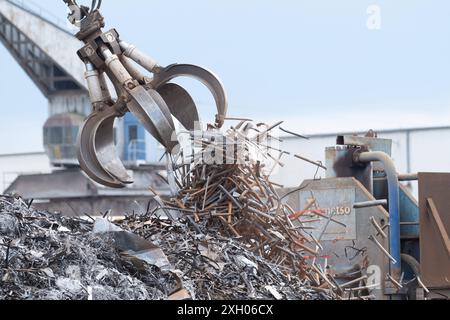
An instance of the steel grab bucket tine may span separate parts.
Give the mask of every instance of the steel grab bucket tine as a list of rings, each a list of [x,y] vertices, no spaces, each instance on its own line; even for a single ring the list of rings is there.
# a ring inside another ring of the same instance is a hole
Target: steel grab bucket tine
[[[122,162],[118,156],[114,141],[114,123],[117,115],[109,115],[101,118],[94,132],[93,143],[89,144],[94,147],[97,164],[115,178],[124,184],[132,184],[133,180],[128,173]]]
[[[133,99],[127,104],[128,108],[150,134],[168,150],[172,151],[179,146],[175,130],[175,126],[169,109],[166,103],[159,93],[151,88],[147,89],[142,86],[138,86],[128,92]]]
[[[199,117],[197,108],[192,98],[186,90],[180,86],[176,84],[172,83],[167,83],[160,87],[157,91],[162,97],[165,101],[172,115],[188,130],[192,131],[196,129],[196,125],[198,126],[200,122],[200,117]]]
[[[86,174],[94,181],[100,184],[113,188],[123,188],[124,184],[109,173],[100,165],[95,153],[95,147],[94,143],[95,131],[101,121],[101,117],[98,113],[94,113],[86,120],[78,136],[78,159],[81,167]]]
[[[175,78],[185,76],[195,78],[204,84],[211,92],[215,100],[218,113],[217,115],[216,124],[220,127],[222,127],[226,116],[228,107],[227,96],[223,85],[217,76],[213,72],[201,67],[189,64],[175,64],[165,68],[161,71],[156,73],[151,84],[154,88],[158,89]]]

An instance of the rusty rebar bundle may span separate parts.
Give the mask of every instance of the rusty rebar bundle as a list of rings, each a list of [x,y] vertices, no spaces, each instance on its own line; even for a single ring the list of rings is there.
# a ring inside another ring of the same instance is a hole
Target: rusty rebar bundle
[[[222,236],[239,241],[252,252],[269,263],[283,269],[285,274],[294,276],[306,281],[311,289],[328,294],[335,299],[344,298],[344,292],[335,281],[332,275],[327,273],[326,267],[316,264],[322,248],[318,240],[313,238],[306,224],[301,223],[303,218],[311,219],[315,217],[321,219],[325,216],[320,209],[310,211],[302,217],[287,204],[279,194],[278,190],[284,187],[270,180],[275,167],[284,165],[281,159],[291,153],[281,150],[274,142],[281,141],[271,134],[274,129],[281,125],[281,122],[271,126],[263,124],[256,126],[244,119],[239,125],[230,129],[223,135],[211,129],[205,133],[191,132],[190,138],[195,150],[186,161],[182,154],[177,158],[184,158],[180,163],[174,163],[170,180],[178,191],[170,200],[163,200],[159,208],[164,210],[172,217],[178,212],[184,217],[197,233],[213,230]],[[319,168],[326,168],[319,163],[308,160]],[[297,159],[303,160],[308,159],[294,154]]]

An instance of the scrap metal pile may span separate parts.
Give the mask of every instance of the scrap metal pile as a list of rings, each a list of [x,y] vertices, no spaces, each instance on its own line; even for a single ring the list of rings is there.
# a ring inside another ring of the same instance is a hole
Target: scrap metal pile
[[[180,270],[185,290],[189,293],[189,298],[197,300],[228,300],[273,299],[308,300],[330,299],[330,295],[318,293],[308,288],[306,282],[281,265],[275,264],[261,256],[240,240],[220,235],[223,229],[219,226],[212,227],[205,221],[199,222],[195,227],[196,231],[193,231],[192,225],[183,218],[176,223],[166,219],[162,219],[156,215],[131,217],[121,222],[122,227],[129,229],[138,234],[149,239],[163,249],[174,268]]]
[[[153,213],[147,215],[130,217],[118,222],[122,229],[101,218],[96,221],[65,217],[34,210],[20,198],[2,197],[0,203],[0,299],[37,299],[106,300],[127,299],[136,300],[171,299],[329,299],[327,295],[317,293],[308,289],[304,282],[288,270],[261,257],[240,241],[218,235],[210,236],[221,229],[214,230],[204,224],[197,224],[200,233],[193,232],[192,227],[183,218],[174,223]],[[134,233],[124,232],[131,229]]]
[[[290,207],[284,197],[280,197],[277,189],[283,187],[270,180],[271,175],[278,166],[284,166],[282,159],[286,156],[292,156],[315,165],[319,168],[324,168],[322,164],[310,160],[299,155],[293,155],[276,147],[276,143],[281,141],[271,134],[275,128],[296,135],[281,128],[282,121],[272,126],[264,124],[255,125],[244,119],[236,126],[229,129],[224,135],[211,126],[207,132],[190,132],[188,141],[192,147],[190,154],[186,155],[188,148],[184,147],[182,152],[173,158],[182,160],[174,161],[168,179],[175,196],[166,202],[156,195],[159,205],[155,210],[176,221],[182,215],[196,235],[205,235],[211,239],[231,239],[270,266],[282,271],[285,276],[296,279],[312,292],[320,293],[335,299],[346,298],[345,292],[327,271],[327,267],[316,263],[322,247],[319,242],[312,234],[307,220],[298,219],[304,217]],[[327,218],[320,209],[315,211],[313,218]],[[246,296],[250,298],[254,296],[250,286]],[[138,228],[133,231],[148,235]],[[275,294],[276,297],[286,297],[281,295]]]
[[[275,147],[273,141],[280,141],[270,133],[280,126],[254,125],[245,120],[223,134],[211,126],[207,132],[189,132],[188,142],[192,144],[192,153],[188,156],[186,144],[180,153],[170,158],[167,181],[173,192],[171,199],[163,199],[156,194],[147,207],[131,216],[114,219],[114,224],[104,218],[68,218],[35,210],[18,197],[0,198],[0,299],[229,299],[341,299],[350,298],[346,290],[339,286],[326,266],[318,263],[321,249],[320,242],[313,235],[306,219],[301,213],[295,212],[279,194],[280,185],[272,182],[270,176],[277,166],[283,166],[283,157],[291,156],[321,165]],[[320,210],[310,210],[318,213],[316,218],[323,216]]]
[[[200,221],[206,220],[211,228],[221,227],[221,235],[238,239],[246,244],[253,252],[277,265],[283,265],[293,271],[306,273],[303,253],[317,255],[316,244],[310,245],[307,237],[302,228],[295,227],[289,216],[296,213],[279,196],[275,188],[283,187],[270,181],[270,175],[278,165],[283,165],[280,158],[287,153],[273,147],[274,138],[268,133],[282,123],[271,127],[264,125],[257,127],[244,120],[235,128],[231,128],[225,136],[211,131],[199,134],[192,133],[191,137],[194,147],[194,154],[190,162],[175,166],[171,181],[181,188],[170,201],[165,201],[162,207],[170,218],[173,214],[173,209],[184,213],[195,229]],[[195,152],[195,147],[199,147],[200,151]],[[255,134],[250,133],[252,129]]]
[[[75,218],[66,218],[62,216],[36,211],[19,198],[0,197],[0,299],[25,300],[43,299],[47,300],[82,299],[107,300],[130,299],[165,299],[177,286],[177,280],[174,274],[161,272],[156,266],[148,265],[143,268],[138,265],[128,256],[122,254],[117,250],[111,239],[92,232],[93,222]]]

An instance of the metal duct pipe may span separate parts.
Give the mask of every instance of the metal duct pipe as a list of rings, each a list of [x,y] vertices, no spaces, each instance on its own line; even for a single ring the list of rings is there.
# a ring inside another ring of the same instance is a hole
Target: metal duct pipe
[[[401,254],[400,237],[400,210],[399,183],[398,174],[393,160],[385,152],[363,152],[355,155],[355,161],[364,163],[375,162],[380,162],[383,164],[386,174],[388,182],[389,205],[390,223],[390,253],[395,261],[391,261],[391,270],[392,274],[397,280],[400,276],[401,272]]]
[[[380,206],[386,206],[388,203],[388,201],[384,199],[385,200],[378,200],[370,201],[355,203],[353,206],[354,209],[358,209],[375,207]]]
[[[412,173],[408,174],[399,174],[398,179],[399,177],[399,181],[405,181],[403,182],[410,181],[417,181],[418,179],[418,174],[416,173]]]

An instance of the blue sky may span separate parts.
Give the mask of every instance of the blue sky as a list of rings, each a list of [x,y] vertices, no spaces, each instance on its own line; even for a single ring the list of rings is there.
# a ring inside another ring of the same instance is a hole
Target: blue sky
[[[286,127],[300,132],[309,133],[442,125],[450,125],[450,2],[443,0],[308,0],[249,0],[243,1],[169,0],[132,0],[122,1],[104,0],[102,9],[109,27],[116,27],[124,39],[137,45],[164,64],[187,62],[207,66],[220,76],[226,86],[230,104],[229,113],[233,116],[250,117],[257,121],[287,120]],[[42,126],[47,116],[47,101],[0,44],[0,92],[3,104],[0,125],[0,153],[42,150]],[[204,88],[191,81],[182,81],[193,93],[206,120],[213,119],[212,99]],[[367,28],[367,7],[374,4],[381,8],[381,30],[372,31]],[[38,4],[64,19],[66,10],[62,0],[40,0]]]

